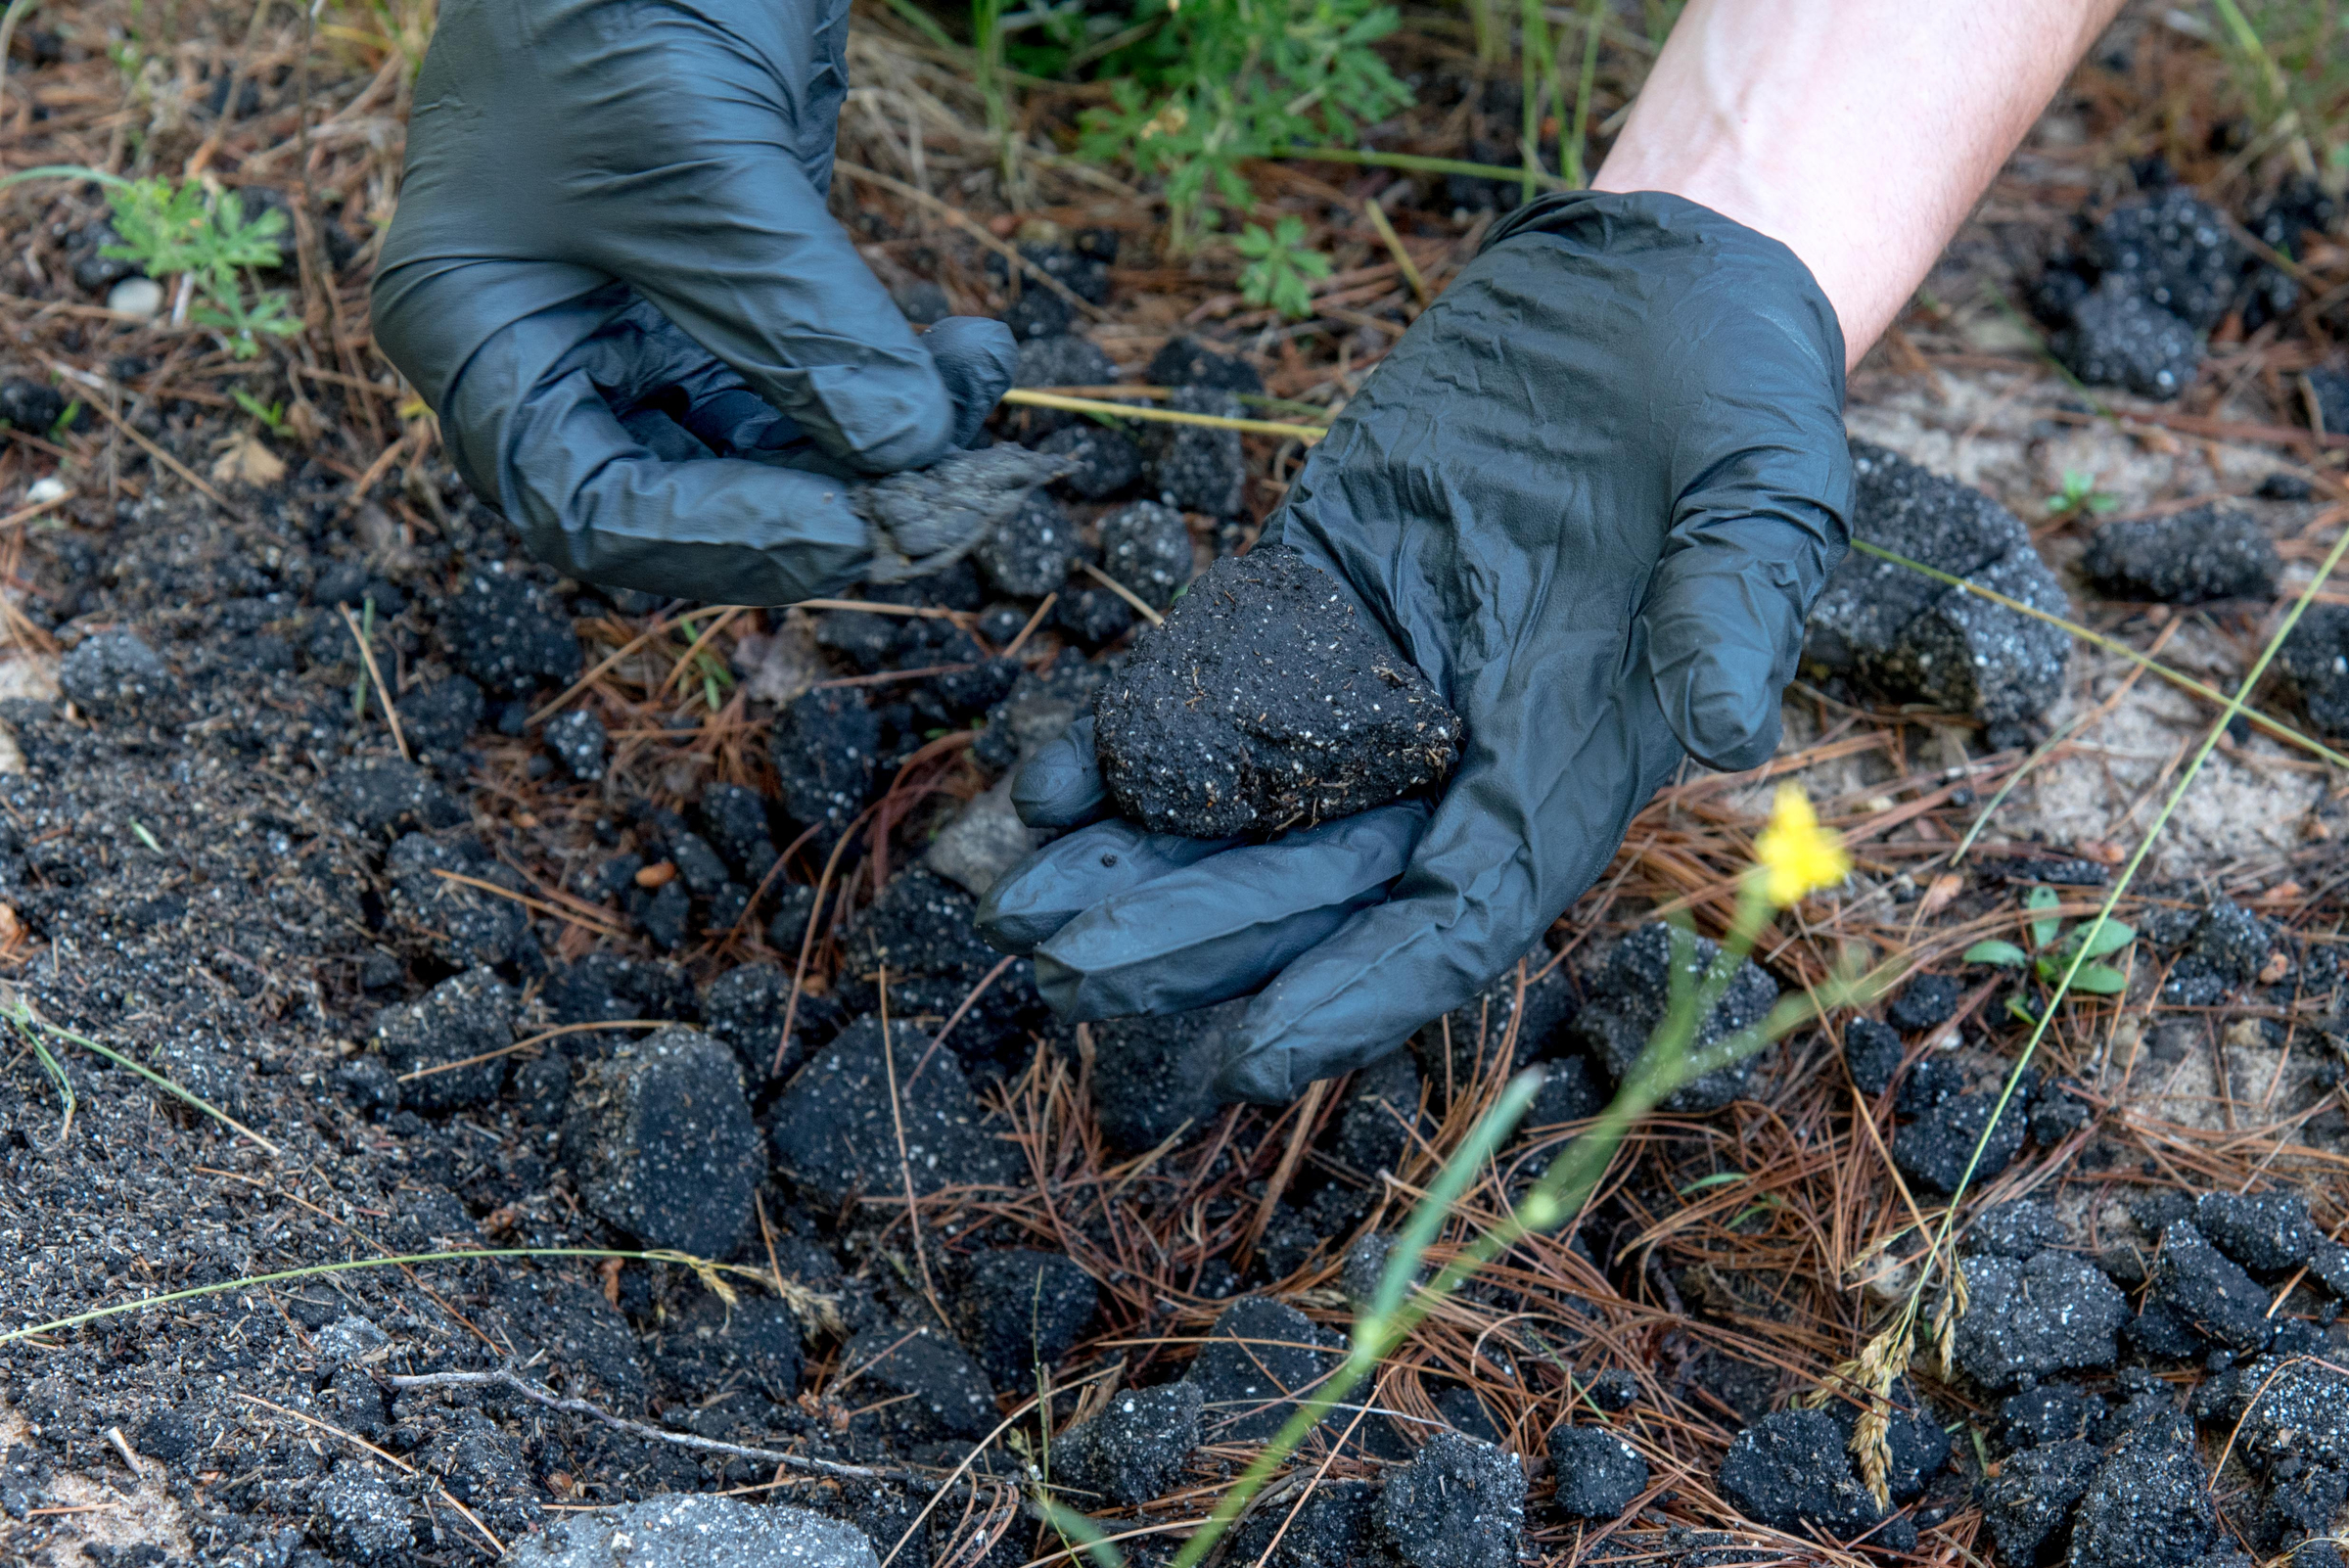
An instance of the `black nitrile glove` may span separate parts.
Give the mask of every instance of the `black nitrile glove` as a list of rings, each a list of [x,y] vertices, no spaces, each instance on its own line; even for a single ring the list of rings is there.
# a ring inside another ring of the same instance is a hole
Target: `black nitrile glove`
[[[838,113],[846,94],[847,0],[707,0],[693,7],[652,7],[608,0],[448,0],[417,83],[401,200],[375,275],[373,312],[378,342],[440,415],[443,438],[468,484],[517,525],[535,557],[585,580],[714,602],[784,603],[844,587],[887,545],[850,506],[845,480],[924,465],[971,439],[1016,369],[1016,346],[1000,323],[953,317],[918,339],[825,208]]]
[[[1404,805],[1246,849],[1191,844],[1107,821],[1057,840],[992,888],[980,926],[998,946],[1036,952],[1039,983],[1077,1018],[1171,1011],[1257,991],[1217,1084],[1226,1097],[1272,1102],[1387,1053],[1423,1024],[1471,999],[1526,951],[1609,862],[1631,818],[1685,756],[1739,770],[1772,756],[1808,608],[1845,549],[1852,480],[1842,419],[1844,342],[1832,309],[1803,263],[1779,243],[1672,196],[1580,194],[1531,203],[1498,224],[1484,253],[1413,325],[1313,452],[1267,534],[1335,576],[1466,719],[1463,761],[1430,818]],[[1104,809],[1089,725],[1081,723],[1023,771],[1013,798],[1031,825],[1070,826]]]

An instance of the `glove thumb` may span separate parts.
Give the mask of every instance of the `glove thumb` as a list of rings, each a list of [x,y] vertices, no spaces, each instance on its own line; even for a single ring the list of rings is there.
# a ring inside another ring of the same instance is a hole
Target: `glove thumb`
[[[1019,364],[1018,346],[1009,328],[1001,322],[986,317],[956,316],[940,320],[923,335],[920,343],[929,352],[955,409],[954,445],[966,448],[978,435],[985,420],[1012,383]]]
[[[1708,766],[1737,772],[1759,765],[1774,754],[1781,728],[1779,694],[1794,672],[1807,598],[1775,564],[1745,551],[1697,547],[1669,556],[1660,564],[1644,615],[1650,674],[1663,716],[1685,751]]]

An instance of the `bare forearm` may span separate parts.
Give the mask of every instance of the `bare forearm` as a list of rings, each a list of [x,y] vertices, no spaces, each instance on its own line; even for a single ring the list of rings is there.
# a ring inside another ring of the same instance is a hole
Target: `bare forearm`
[[[2118,8],[2115,0],[1689,0],[1594,185],[1608,191],[1659,190],[1686,197],[1783,242],[1808,264],[1839,316],[1854,364],[1896,316],[1997,170]]]

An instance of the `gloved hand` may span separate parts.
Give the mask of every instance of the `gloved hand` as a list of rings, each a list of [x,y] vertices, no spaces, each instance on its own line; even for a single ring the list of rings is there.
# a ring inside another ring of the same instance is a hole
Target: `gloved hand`
[[[448,0],[417,82],[401,201],[375,275],[372,308],[378,342],[440,415],[443,438],[468,484],[517,525],[534,556],[581,579],[710,601],[778,604],[845,587],[875,553],[867,526],[847,503],[846,480],[923,465],[969,440],[1016,370],[1016,346],[999,322],[951,317],[918,339],[826,209],[837,116],[846,94],[847,0],[718,0],[668,9],[589,0]]]
[[[1724,770],[1757,766],[1776,748],[1780,690],[1795,669],[1807,610],[1845,548],[1852,479],[1841,414],[1845,346],[1832,308],[1800,259],[1778,243],[1679,197],[1583,193],[1536,201],[1498,223],[1484,252],[1414,324],[1313,451],[1267,534],[1335,576],[1466,719],[1463,759],[1430,818],[1404,805],[1246,849],[1202,845],[1104,821],[1050,844],[990,890],[980,927],[999,947],[1033,951],[1045,992],[1077,1018],[1178,1010],[1257,991],[1217,1081],[1223,1096],[1279,1103],[1314,1080],[1366,1064],[1480,992],[1525,952],[1608,863],[1634,814],[1687,754]],[[1031,825],[1072,826],[1104,808],[1089,724],[1080,724],[1022,771],[1013,800]]]

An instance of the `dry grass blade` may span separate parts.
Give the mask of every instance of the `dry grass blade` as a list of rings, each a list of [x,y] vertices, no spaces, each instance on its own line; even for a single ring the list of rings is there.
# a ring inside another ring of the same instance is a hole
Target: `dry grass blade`
[[[1196,426],[1298,439],[1311,444],[1328,434],[1325,426],[1213,415],[1073,396],[1033,389],[1015,387],[1006,391],[1001,399],[1004,403],[1152,422]]]

